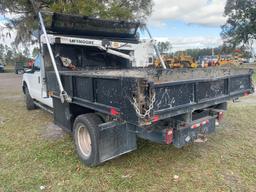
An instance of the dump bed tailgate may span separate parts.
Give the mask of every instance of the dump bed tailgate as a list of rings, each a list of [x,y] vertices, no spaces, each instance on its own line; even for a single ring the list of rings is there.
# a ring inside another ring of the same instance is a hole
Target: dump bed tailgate
[[[155,93],[155,97],[154,112],[155,115],[161,115],[168,114],[168,116],[173,115],[181,114],[181,113],[202,108],[227,101],[239,97],[253,93],[252,75],[253,71],[249,69],[248,70],[242,69],[243,70],[237,69],[235,73],[230,73],[219,76],[207,76],[185,80],[177,81],[153,83],[152,87]]]

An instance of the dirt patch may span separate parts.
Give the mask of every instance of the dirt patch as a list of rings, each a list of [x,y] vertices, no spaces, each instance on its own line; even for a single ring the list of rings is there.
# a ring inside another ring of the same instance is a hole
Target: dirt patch
[[[3,73],[5,74],[0,74],[0,98],[3,102],[4,99],[5,101],[8,100],[7,102],[14,102],[19,101],[23,99],[22,90],[22,77],[21,75],[17,75],[13,73]]]
[[[256,93],[253,94],[249,96],[240,98],[239,100],[234,103],[234,105],[256,105]]]
[[[7,95],[1,96],[1,99],[8,100],[16,101],[20,101],[24,99],[25,98],[21,95],[9,95],[5,94]]]
[[[256,97],[252,97],[254,98],[246,98],[242,99],[239,103],[238,101],[238,104],[251,105],[256,105]]]
[[[42,127],[41,136],[45,139],[55,140],[60,139],[66,136],[67,134],[63,129],[53,123],[49,123],[46,127]]]
[[[233,173],[232,171],[228,171],[228,173],[224,174],[224,181],[228,187],[229,187],[231,191],[245,191],[245,189],[243,189],[243,185],[241,183],[241,179],[238,174]]]
[[[14,74],[10,73],[3,73],[5,74],[0,74],[0,83],[1,81],[0,86],[1,90],[8,90],[8,92],[16,90],[20,91],[21,89],[21,81],[22,77],[21,75],[17,75],[13,73]]]
[[[2,124],[3,126],[6,121],[6,118],[0,116],[0,127]]]

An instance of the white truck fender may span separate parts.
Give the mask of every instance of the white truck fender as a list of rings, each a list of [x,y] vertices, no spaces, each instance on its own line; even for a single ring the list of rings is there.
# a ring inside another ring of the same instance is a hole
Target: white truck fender
[[[27,87],[30,92],[30,84],[28,80],[27,75],[28,74],[24,73],[22,79],[22,88],[24,95],[25,93],[25,87]]]

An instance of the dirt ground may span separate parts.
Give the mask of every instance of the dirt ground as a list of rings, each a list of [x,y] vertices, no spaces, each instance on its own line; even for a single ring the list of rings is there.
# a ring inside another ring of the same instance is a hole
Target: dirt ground
[[[9,73],[0,74],[0,192],[11,191],[158,191],[256,191],[256,125],[254,120],[256,112],[256,94],[244,98],[235,103],[230,103],[228,112],[223,123],[216,132],[209,137],[207,142],[202,144],[194,144],[183,149],[177,149],[172,146],[160,145],[140,140],[138,150],[108,162],[96,168],[88,168],[79,161],[74,151],[72,137],[53,124],[53,119],[51,115],[41,110],[26,111],[21,86],[21,76]]]
[[[1,93],[2,95],[5,91],[6,94],[15,92],[16,94],[20,89],[21,91],[21,81],[22,77],[21,75],[17,75],[13,73],[0,73],[0,85]]]
[[[22,84],[22,75],[17,75],[13,73],[3,73],[5,74],[0,74],[0,95],[2,100],[6,100],[11,103],[15,104],[15,102],[23,102],[24,100],[24,95],[23,95],[21,86]],[[51,139],[54,139],[63,137],[67,133],[57,126],[52,122],[50,122],[47,126],[42,129],[41,133],[43,137]],[[46,116],[51,119],[51,115],[45,112],[43,112],[45,116]],[[0,123],[4,121],[4,117],[1,116],[1,113],[0,115]]]

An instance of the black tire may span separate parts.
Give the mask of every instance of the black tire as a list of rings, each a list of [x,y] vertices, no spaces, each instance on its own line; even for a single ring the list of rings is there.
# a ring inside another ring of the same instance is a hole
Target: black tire
[[[87,114],[81,115],[77,117],[74,123],[73,129],[73,133],[76,150],[79,157],[82,162],[88,166],[95,166],[99,164],[99,150],[98,146],[99,138],[99,129],[98,125],[102,123],[104,123],[103,122],[100,117],[93,113],[89,113]],[[88,137],[90,138],[90,142],[88,142]]]
[[[36,106],[32,98],[29,93],[29,91],[27,87],[25,87],[25,98],[26,106],[27,110],[32,110],[36,109]]]

